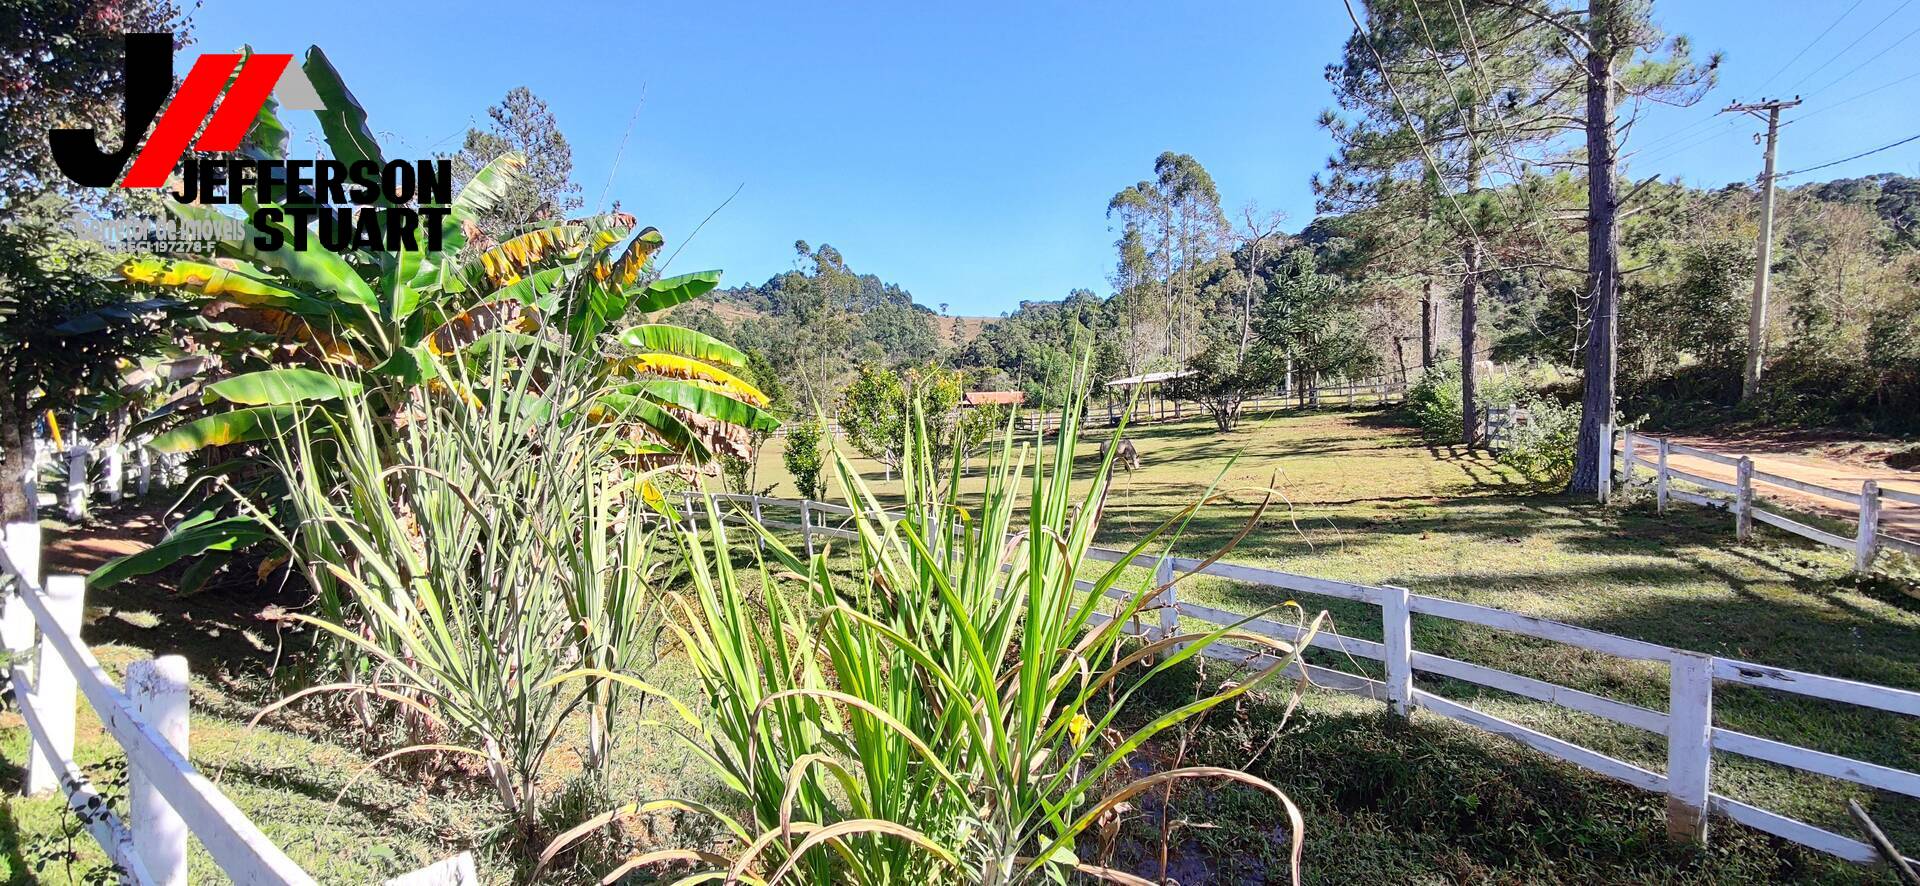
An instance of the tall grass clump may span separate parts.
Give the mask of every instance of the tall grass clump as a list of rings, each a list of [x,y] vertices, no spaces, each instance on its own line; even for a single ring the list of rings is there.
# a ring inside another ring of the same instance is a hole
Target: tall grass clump
[[[1241,781],[1273,796],[1274,815],[1287,814],[1296,871],[1303,832],[1298,811],[1274,785],[1241,771],[1200,765],[1149,771],[1135,754],[1156,737],[1266,684],[1297,658],[1297,647],[1231,628],[1140,641],[1122,632],[1161,590],[1122,564],[1092,570],[1088,553],[1108,489],[1110,460],[1074,491],[1073,448],[1084,392],[1069,407],[1055,448],[1031,448],[1004,429],[978,499],[960,500],[957,462],[937,478],[926,418],[918,407],[902,444],[903,503],[884,508],[842,453],[834,452],[834,475],[853,511],[850,565],[828,550],[801,557],[745,515],[707,504],[702,525],[678,535],[688,571],[686,585],[673,593],[673,630],[699,674],[708,714],[680,720],[675,731],[711,766],[727,797],[709,805],[685,798],[646,799],[591,819],[549,845],[542,863],[617,816],[669,809],[699,811],[718,820],[732,840],[727,846],[645,852],[608,875],[608,883],[637,868],[673,863],[695,868],[682,882],[1019,884],[1087,877],[1132,884],[1145,880],[1083,860],[1081,838],[1108,812],[1140,794],[1189,778]],[[1174,708],[1120,718],[1143,684],[1228,638],[1262,645],[1271,655],[1248,678]],[[1136,542],[1129,559],[1171,544],[1192,508]],[[1103,599],[1116,606],[1112,619],[1096,616]],[[1319,624],[1303,625],[1302,646]]]
[[[290,422],[271,458],[287,480],[283,541],[317,598],[312,613],[295,616],[313,626],[334,663],[327,683],[296,693],[345,692],[366,714],[391,713],[407,724],[406,744],[379,759],[415,754],[451,755],[479,760],[505,809],[525,837],[538,817],[542,768],[579,713],[586,714],[588,767],[605,767],[616,733],[608,725],[635,713],[632,702],[661,642],[663,598],[654,591],[656,522],[641,497],[647,482],[630,468],[622,423],[610,420],[586,358],[539,352],[513,361],[495,355],[485,378],[470,378],[457,366],[439,366],[441,382],[415,391],[397,411],[382,408],[378,389],[351,396],[306,420]]]

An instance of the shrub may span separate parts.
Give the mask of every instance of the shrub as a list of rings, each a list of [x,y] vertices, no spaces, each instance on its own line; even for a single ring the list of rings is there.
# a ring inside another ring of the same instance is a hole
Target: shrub
[[[285,476],[292,534],[279,536],[317,596],[316,613],[290,616],[315,627],[336,655],[338,679],[282,701],[321,691],[346,692],[370,718],[373,705],[387,706],[407,725],[413,745],[391,753],[457,754],[479,758],[522,836],[531,834],[541,804],[538,787],[546,757],[563,739],[571,712],[587,713],[589,769],[607,765],[623,703],[645,687],[631,675],[650,666],[659,649],[661,599],[652,592],[654,535],[660,530],[642,496],[654,487],[632,471],[620,415],[595,413],[605,392],[589,382],[598,359],[563,355],[508,366],[496,355],[492,385],[477,385],[456,367],[438,366],[442,393],[417,396],[399,421],[375,412],[387,390],[355,391],[330,408],[289,422],[270,459]]]
[[[1515,426],[1498,457],[1500,462],[1514,468],[1536,484],[1550,487],[1565,486],[1572,476],[1581,410],[1578,405],[1564,405],[1554,398],[1532,396],[1524,398],[1518,405],[1528,413],[1528,422]]]
[[[1426,439],[1433,442],[1460,442],[1463,426],[1462,397],[1460,371],[1457,363],[1445,362],[1429,368],[1407,392],[1405,402],[1414,424]]]
[[[784,466],[794,479],[801,499],[825,499],[825,485],[820,476],[825,466],[823,444],[827,436],[825,423],[818,418],[794,422],[789,426],[782,457]]]

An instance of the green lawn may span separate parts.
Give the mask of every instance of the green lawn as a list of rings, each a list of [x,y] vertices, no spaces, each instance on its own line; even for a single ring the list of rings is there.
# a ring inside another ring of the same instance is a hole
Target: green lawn
[[[1492,605],[1679,647],[1920,690],[1920,606],[1909,579],[1860,582],[1846,574],[1847,556],[1760,528],[1756,543],[1736,546],[1727,514],[1682,506],[1666,517],[1635,500],[1605,508],[1536,492],[1488,457],[1430,448],[1378,411],[1257,415],[1226,437],[1203,420],[1134,429],[1145,465],[1117,482],[1100,538],[1117,547],[1186,505],[1217,479],[1232,496],[1195,519],[1176,553],[1203,556],[1237,533],[1268,486],[1284,495],[1230,558],[1310,575],[1407,586],[1414,592]],[[1373,702],[1314,689],[1290,718],[1277,695],[1214,712],[1181,744],[1163,741],[1142,755],[1145,770],[1183,761],[1244,767],[1282,786],[1306,811],[1306,875],[1311,882],[1858,882],[1869,873],[1717,820],[1705,853],[1665,844],[1662,798],[1610,782],[1497,738],[1425,713],[1402,725]],[[371,882],[470,847],[490,882],[518,882],[526,872],[501,850],[488,796],[471,774],[391,763],[356,780],[338,807],[333,800],[379,745],[338,718],[292,714],[250,731],[245,719],[275,693],[263,673],[273,660],[271,629],[242,643],[204,611],[218,601],[164,601],[135,588],[102,596],[87,635],[111,670],[145,654],[184,651],[197,663],[192,758],[301,863],[328,882]],[[1257,794],[1209,785],[1176,792],[1168,872],[1184,884],[1254,882],[1284,873],[1285,817]],[[1920,767],[1920,725],[1838,706],[1722,686],[1714,699],[1717,724],[1906,769]],[[1665,669],[1417,616],[1417,647],[1664,710]],[[1843,799],[1858,795],[1910,853],[1920,847],[1920,804],[1723,755],[1716,759],[1715,789],[1850,834]],[[570,749],[551,778],[548,821],[555,831],[620,799],[709,793],[701,768],[670,742],[637,731],[627,737],[611,790],[582,790]],[[99,854],[56,800],[11,798],[0,810],[0,872],[11,882],[66,882],[98,864]],[[1421,679],[1422,687],[1657,770],[1665,766],[1662,740],[1605,721],[1459,683]],[[1158,871],[1159,797],[1146,797],[1081,856],[1107,858],[1149,877]],[[1250,613],[1288,598],[1264,589],[1205,578],[1180,585],[1182,598]],[[1232,669],[1215,662],[1163,676],[1136,715],[1190,698],[1197,685],[1234,678]],[[1329,610],[1343,633],[1378,639],[1378,611],[1347,602],[1299,597],[1305,607]],[[116,776],[112,743],[82,714],[79,758],[104,785]],[[760,485],[790,497],[775,440],[762,457]],[[25,733],[12,715],[0,721],[0,746],[12,762],[24,759]],[[664,823],[629,827],[630,847],[685,838]],[[683,667],[671,657],[655,680],[680,693],[692,689]],[[592,883],[616,846],[561,878]],[[882,495],[894,489],[876,462],[857,462]],[[216,647],[228,661],[216,668],[199,662]],[[195,882],[214,870],[196,857]],[[1315,653],[1327,666],[1357,666]]]

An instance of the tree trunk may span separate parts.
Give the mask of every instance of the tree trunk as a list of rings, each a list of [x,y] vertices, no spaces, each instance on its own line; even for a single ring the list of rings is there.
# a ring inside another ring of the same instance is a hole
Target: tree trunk
[[[1422,286],[1420,330],[1421,344],[1421,365],[1423,369],[1430,369],[1434,364],[1433,346],[1435,323],[1433,293],[1433,279],[1429,276],[1424,278]]]
[[[1601,486],[1601,472],[1609,468],[1612,441],[1605,438],[1614,413],[1619,273],[1616,229],[1615,150],[1613,135],[1614,82],[1611,71],[1613,49],[1608,34],[1611,0],[1593,0],[1588,19],[1588,33],[1593,49],[1587,57],[1586,137],[1588,157],[1588,277],[1592,306],[1584,369],[1584,388],[1574,470],[1568,491],[1597,495]]]
[[[1478,444],[1476,356],[1477,348],[1477,301],[1484,246],[1476,229],[1470,224],[1461,295],[1461,401],[1463,416],[1463,442],[1469,450]],[[1477,114],[1469,107],[1467,114],[1467,129],[1469,133],[1465,173],[1466,191],[1470,198],[1478,193],[1482,175],[1484,146],[1471,135]]]
[[[1466,248],[1465,274],[1462,281],[1461,296],[1460,354],[1461,370],[1461,405],[1463,416],[1463,442],[1469,449],[1478,444],[1476,354],[1478,276],[1481,263],[1481,244],[1477,238],[1469,241]]]
[[[0,401],[0,427],[13,429],[6,439],[0,439],[0,526],[28,519],[29,507],[21,482],[33,457],[33,422],[15,408],[11,400]]]

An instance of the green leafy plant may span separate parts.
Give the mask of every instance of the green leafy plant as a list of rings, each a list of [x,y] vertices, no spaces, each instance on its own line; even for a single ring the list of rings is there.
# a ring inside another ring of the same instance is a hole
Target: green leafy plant
[[[794,422],[788,428],[782,455],[783,464],[795,481],[800,497],[810,499],[821,499],[825,497],[825,488],[820,474],[826,467],[824,448],[827,435],[825,422],[816,418]]]
[[[1499,453],[1499,461],[1518,470],[1530,480],[1543,487],[1562,487],[1571,479],[1581,411],[1579,405],[1566,405],[1550,397],[1524,397],[1516,406],[1527,414],[1527,421],[1515,425]]]
[[[383,754],[376,763],[405,754],[465,755],[482,760],[500,801],[524,834],[531,833],[539,808],[539,778],[571,715],[585,711],[590,729],[587,765],[599,769],[611,758],[613,729],[658,649],[661,599],[654,591],[654,538],[659,529],[643,499],[652,485],[632,468],[619,421],[582,418],[605,394],[593,362],[560,354],[512,364],[497,356],[488,367],[499,379],[479,402],[448,394],[425,398],[388,438],[374,391],[345,394],[334,408],[286,421],[271,460],[286,480],[290,533],[267,521],[318,598],[315,612],[291,616],[312,627],[341,664],[332,681],[302,690],[273,707],[316,693],[346,693],[364,708],[385,705],[408,723],[411,745]],[[452,379],[465,382],[457,365],[440,367]]]
[[[446,208],[439,250],[428,250],[425,235],[410,249],[340,254],[322,248],[262,250],[252,236],[218,242],[216,255],[190,258],[138,257],[119,268],[127,282],[168,292],[197,312],[185,330],[199,346],[220,355],[226,376],[196,383],[136,423],[131,433],[155,433],[150,445],[164,453],[261,444],[293,420],[340,414],[344,398],[367,388],[380,394],[367,404],[384,421],[408,413],[427,392],[450,391],[477,402],[493,377],[477,368],[492,354],[563,350],[594,356],[603,382],[598,401],[577,405],[598,421],[614,415],[630,430],[627,450],[651,465],[684,462],[707,467],[720,456],[750,457],[754,435],[778,426],[765,395],[733,372],[747,365],[745,354],[703,333],[669,324],[643,323],[615,330],[624,317],[660,312],[715,289],[721,272],[706,271],[661,278],[653,262],[665,238],[651,227],[635,231],[635,217],[618,211],[584,219],[540,221],[500,243],[469,242],[467,233],[506,195],[524,184],[525,157],[507,152],[475,172]],[[308,51],[303,67],[326,103],[316,117],[335,160],[385,162],[362,108],[317,46]],[[124,564],[99,579],[119,579],[168,565],[175,560],[232,547],[232,539],[201,531],[173,538],[173,559]],[[257,158],[283,158],[287,131],[270,99],[255,122],[243,151]],[[187,219],[209,221],[220,213],[209,206],[166,204]],[[204,514],[208,518],[235,516],[225,502]]]
[[[1432,442],[1460,442],[1462,427],[1461,383],[1458,363],[1446,362],[1431,367],[1408,389],[1405,399],[1405,408],[1424,438]]]
[[[1275,786],[1243,772],[1201,765],[1133,776],[1134,754],[1157,736],[1268,683],[1299,655],[1295,647],[1228,627],[1132,645],[1122,630],[1161,590],[1149,580],[1120,592],[1130,562],[1160,541],[1175,539],[1193,508],[1139,540],[1123,562],[1081,582],[1111,466],[1104,462],[1080,495],[1073,492],[1071,444],[1041,452],[1027,474],[1028,447],[1004,436],[977,506],[961,507],[953,483],[937,483],[925,413],[918,408],[902,441],[904,502],[897,511],[882,506],[843,454],[835,452],[835,475],[853,510],[854,565],[838,573],[831,550],[803,559],[755,524],[779,571],[758,565],[756,599],[736,561],[755,547],[735,542],[718,504],[708,503],[703,528],[680,532],[689,587],[673,594],[676,632],[705,688],[709,714],[676,730],[710,765],[744,815],[681,798],[636,802],[585,822],[548,846],[543,863],[618,815],[692,809],[714,817],[737,842],[729,851],[664,849],[636,856],[607,878],[661,862],[691,862],[702,869],[679,882],[734,879],[774,883],[1034,883],[1085,875],[1129,884],[1139,879],[1080,859],[1076,842],[1109,810],[1137,795],[1185,779],[1232,779],[1266,791],[1289,816],[1296,868],[1304,826],[1296,809]],[[1144,684],[1227,638],[1263,645],[1272,657],[1248,678],[1162,713],[1129,732],[1116,727],[1129,699]],[[1083,386],[1060,437],[1073,440]],[[1096,611],[1111,591],[1119,600],[1111,619]],[[1303,645],[1320,626],[1303,624]]]

